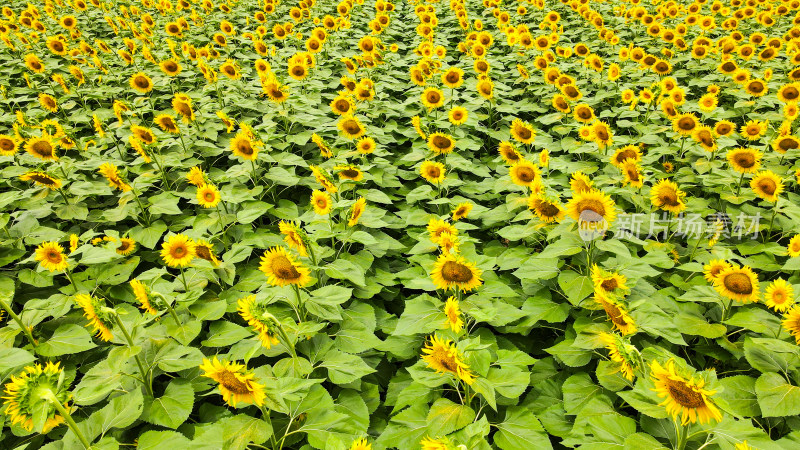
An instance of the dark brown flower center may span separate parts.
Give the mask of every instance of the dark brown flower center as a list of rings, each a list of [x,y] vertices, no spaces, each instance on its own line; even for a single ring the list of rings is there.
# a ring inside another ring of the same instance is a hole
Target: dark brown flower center
[[[238,379],[233,372],[226,370],[218,375],[220,378],[220,384],[230,391],[235,394],[244,395],[249,394],[250,390],[247,385]]]
[[[454,261],[447,261],[442,267],[441,273],[444,280],[448,282],[465,283],[473,279],[473,274],[469,267]]]
[[[606,211],[604,205],[600,201],[592,199],[584,199],[579,202],[576,209],[580,212],[580,216],[583,217],[583,213],[586,211],[591,211],[595,213],[600,216],[596,221],[602,220],[605,216]],[[594,220],[588,220],[582,219],[582,221],[587,222],[591,222]]]
[[[32,148],[35,153],[43,157],[47,157],[52,156],[53,153],[51,144],[46,141],[39,141],[34,144]]]
[[[239,152],[246,156],[251,156],[254,152],[254,151],[249,141],[247,140],[240,140],[237,145],[237,148]]]
[[[773,195],[777,189],[777,184],[772,179],[766,178],[762,178],[764,179],[759,180],[757,184],[758,189],[764,193],[769,196]]]
[[[441,136],[435,136],[432,140],[433,146],[439,149],[445,149],[449,147],[451,145],[451,141],[447,137]]]
[[[695,121],[691,118],[687,117],[683,117],[685,118],[681,118],[678,122],[678,126],[680,129],[688,131],[694,129],[695,125]]]
[[[726,276],[723,280],[724,286],[730,291],[739,294],[750,295],[753,291],[753,287],[750,278],[746,274],[738,273],[733,273]]]
[[[272,270],[278,278],[286,280],[292,280],[300,278],[300,274],[288,258],[282,255],[278,255],[273,258],[271,265]]]
[[[361,174],[358,170],[350,168],[351,169],[346,169],[340,172],[344,177],[353,179],[358,177]]]
[[[536,172],[528,167],[519,167],[516,171],[517,176],[522,182],[529,183],[535,180],[536,176]]]
[[[699,408],[704,406],[705,402],[701,394],[694,391],[691,387],[687,386],[685,382],[673,380],[667,380],[666,383],[671,398],[680,405],[687,408]]]

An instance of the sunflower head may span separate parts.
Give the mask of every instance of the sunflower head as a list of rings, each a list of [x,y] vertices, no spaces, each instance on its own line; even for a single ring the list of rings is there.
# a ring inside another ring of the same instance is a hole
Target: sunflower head
[[[732,265],[718,273],[714,280],[714,288],[724,297],[744,303],[751,302],[757,302],[759,297],[759,284],[757,276],[750,267],[740,267]]]
[[[638,350],[633,346],[623,337],[615,333],[603,333],[599,336],[601,341],[609,351],[609,359],[619,366],[617,371],[621,373],[628,381],[633,381],[635,377],[635,370],[639,364],[640,359]]]
[[[792,308],[795,303],[795,292],[792,285],[782,278],[779,278],[775,280],[766,288],[764,297],[766,306],[778,312],[783,313]]]
[[[263,405],[266,395],[264,391],[264,385],[257,383],[254,374],[250,371],[246,369],[244,365],[224,360],[220,361],[216,356],[211,360],[204,358],[203,363],[200,368],[204,372],[202,376],[210,378],[216,382],[225,402],[234,407],[239,403],[252,404],[259,406]]]
[[[474,205],[470,202],[459,203],[452,211],[452,219],[454,222],[463,219],[467,218],[467,217],[472,210]]]
[[[104,300],[87,294],[78,294],[75,298],[76,303],[84,311],[84,316],[89,322],[98,338],[107,342],[113,340],[112,328],[114,320],[113,316],[116,312],[106,307]]]
[[[750,148],[736,148],[727,152],[727,159],[731,166],[736,172],[743,173],[754,173],[759,169],[763,155],[760,151]]]
[[[268,312],[266,305],[256,300],[256,295],[251,295],[238,300],[238,311],[240,315],[257,334],[259,339],[262,343],[262,347],[269,348],[279,343],[279,330],[280,324],[276,318]]]
[[[273,247],[266,252],[261,258],[261,262],[259,268],[268,278],[268,282],[274,286],[280,286],[295,285],[299,287],[305,286],[311,282],[310,270],[299,263],[295,262],[294,258],[282,247]]]
[[[441,339],[434,335],[429,340],[423,348],[422,360],[426,362],[429,367],[439,373],[449,374],[469,385],[473,384],[476,376],[470,369],[463,356],[452,341]]]
[[[10,382],[5,385],[3,400],[5,408],[4,412],[12,425],[17,425],[28,431],[34,431],[35,425],[43,428],[35,430],[45,434],[54,428],[64,423],[64,419],[58,412],[51,402],[58,401],[68,411],[71,395],[67,389],[69,387],[63,382],[64,376],[63,370],[58,362],[49,362],[43,365],[37,363],[27,367],[20,373],[10,378]]]
[[[439,256],[434,266],[431,276],[437,288],[446,290],[451,289],[455,290],[459,289],[464,292],[468,292],[482,285],[481,275],[482,271],[476,267],[474,263],[469,262],[462,257],[444,253]]]
[[[675,419],[680,415],[682,425],[699,422],[705,425],[713,420],[717,422],[722,421],[722,414],[711,399],[716,391],[705,389],[705,380],[701,377],[696,380],[692,377],[686,378],[677,372],[674,360],[670,360],[662,367],[656,359],[651,364],[651,378],[655,385],[654,391],[664,400],[660,405],[665,407],[668,413]]]
[[[686,207],[685,199],[686,193],[678,188],[677,184],[669,179],[661,179],[652,187],[650,197],[652,205],[665,211],[677,214],[683,211]]]
[[[450,328],[453,332],[458,333],[463,329],[464,323],[458,300],[454,296],[450,296],[447,300],[444,307],[444,313],[446,317],[445,327]]]
[[[69,265],[62,246],[56,242],[45,242],[38,246],[35,252],[35,259],[46,269],[52,272],[61,271],[65,270]]]
[[[194,241],[184,234],[177,234],[171,236],[162,243],[162,249],[160,254],[165,263],[171,267],[184,267],[189,265],[196,255],[195,250],[195,245]]]
[[[784,190],[784,185],[782,179],[776,174],[771,171],[767,170],[756,173],[750,182],[750,187],[757,196],[769,202],[776,203],[779,196]]]

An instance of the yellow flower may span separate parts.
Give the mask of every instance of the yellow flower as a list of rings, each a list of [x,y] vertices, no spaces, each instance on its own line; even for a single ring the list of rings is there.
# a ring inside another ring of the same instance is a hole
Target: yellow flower
[[[759,282],[756,274],[748,266],[742,267],[732,266],[721,271],[716,277],[714,281],[714,288],[724,297],[744,303],[751,302],[757,302],[759,297]]]
[[[779,194],[783,192],[784,188],[784,185],[780,177],[771,171],[767,170],[756,173],[750,182],[750,187],[758,197],[773,203],[777,202]]]
[[[633,381],[635,377],[634,368],[630,356],[631,351],[635,351],[635,347],[628,344],[619,336],[613,333],[600,333],[600,339],[609,351],[609,358],[614,362],[619,364],[619,371],[628,381]]]
[[[791,336],[795,338],[797,344],[800,345],[800,307],[795,305],[791,307],[787,311],[783,316],[782,323],[783,328],[789,332]]]
[[[434,109],[440,107],[444,104],[444,96],[441,90],[433,87],[429,87],[424,90],[421,96],[421,100],[424,106],[426,106],[429,110]]]
[[[341,94],[333,99],[330,104],[330,107],[333,112],[338,115],[345,115],[353,113],[355,109],[355,106],[352,100],[347,96]]]
[[[130,254],[135,251],[136,245],[136,241],[133,239],[128,237],[124,237],[120,239],[120,245],[116,248],[116,252],[121,255],[126,256]]]
[[[591,271],[591,277],[593,284],[595,293],[608,296],[608,294],[620,295],[626,293],[630,288],[626,285],[627,280],[624,275],[614,272],[609,272],[602,269],[596,264],[593,264]]]
[[[42,266],[50,272],[62,271],[68,268],[68,263],[62,246],[56,242],[45,242],[40,244],[35,251],[35,260],[40,262]]]
[[[446,177],[446,169],[443,163],[432,161],[424,161],[420,167],[420,172],[423,178],[429,182],[433,184],[440,184]]]
[[[39,102],[42,108],[52,113],[58,112],[58,105],[56,100],[53,96],[44,93],[40,93],[38,99],[39,97]]]
[[[431,277],[437,288],[446,290],[451,289],[455,290],[459,289],[464,292],[468,292],[482,285],[481,275],[482,271],[475,266],[475,264],[467,261],[463,258],[450,254],[441,254],[435,263],[431,273]]]
[[[512,165],[519,161],[523,159],[521,154],[520,154],[512,143],[507,141],[504,141],[499,144],[498,151],[503,159],[507,164]]]
[[[99,167],[98,172],[108,180],[110,186],[125,192],[132,190],[131,186],[124,182],[119,175],[117,167],[111,163],[104,163]]]
[[[468,111],[464,108],[460,106],[454,106],[448,113],[448,119],[452,124],[457,126],[465,123],[469,115]]]
[[[529,209],[544,223],[560,223],[563,219],[565,215],[565,211],[561,205],[558,202],[548,198],[541,193],[534,193],[530,195],[527,204]]]
[[[214,184],[210,183],[206,183],[208,184],[203,184],[198,187],[196,196],[198,202],[202,207],[207,208],[212,208],[217,206],[221,200],[221,196],[219,191]]]
[[[305,242],[303,238],[303,234],[296,223],[281,220],[279,224],[279,230],[284,236],[284,240],[290,248],[296,249],[298,251],[299,255],[304,257],[308,256]]]
[[[637,329],[635,324],[621,303],[615,299],[613,295],[606,294],[602,291],[596,291],[594,297],[595,301],[599,304],[606,313],[608,318],[621,333],[626,336],[636,333]]]
[[[581,171],[571,173],[570,182],[570,187],[574,195],[583,193],[592,190],[593,185],[593,181]]]
[[[215,254],[214,255],[213,245],[208,242],[204,240],[199,240],[195,242],[195,256],[199,258],[210,262],[215,266],[219,264],[219,261]]]
[[[721,273],[727,269],[731,268],[733,266],[726,261],[718,259],[714,259],[704,266],[704,278],[710,283],[714,283],[719,275]]]
[[[279,325],[274,317],[268,313],[266,307],[257,301],[255,295],[251,295],[238,300],[238,306],[237,310],[240,315],[257,334],[259,339],[262,343],[262,346],[268,349],[279,343],[277,328]]]
[[[601,191],[595,189],[591,189],[583,192],[577,192],[567,204],[567,214],[576,221],[586,222],[590,225],[599,225],[603,220],[609,224],[613,223],[616,218],[615,203],[609,196]]]
[[[677,214],[686,209],[685,197],[686,193],[678,188],[677,184],[669,179],[661,179],[651,189],[650,197],[652,205],[665,211]]]
[[[311,203],[315,213],[319,215],[326,215],[330,213],[331,209],[331,200],[330,195],[326,192],[317,190],[313,190],[311,198]]]
[[[366,205],[366,200],[364,197],[360,197],[352,206],[349,215],[348,226],[355,226],[360,219],[365,209]]]
[[[167,114],[160,114],[155,117],[154,121],[163,131],[175,134],[179,133],[180,130],[176,122],[176,118],[174,116]]]
[[[151,91],[153,87],[153,84],[151,78],[142,72],[137,72],[131,76],[129,81],[130,87],[143,94],[145,94]]]
[[[536,134],[535,129],[529,124],[519,119],[515,119],[512,123],[510,132],[512,137],[517,141],[526,144],[530,144],[534,141]]]
[[[455,141],[452,136],[443,133],[437,132],[438,133],[433,133],[428,136],[428,146],[430,150],[436,154],[447,154],[452,152],[455,146]]]
[[[140,304],[140,308],[146,312],[152,315],[158,315],[158,311],[150,301],[148,293],[146,286],[142,282],[137,279],[132,279],[129,284],[132,288],[134,295],[136,299]]]
[[[787,247],[787,254],[791,257],[795,257],[800,256],[800,234],[796,234],[798,235],[793,236],[790,241]]]
[[[694,130],[698,125],[698,121],[696,117],[693,113],[684,113],[676,116],[672,119],[673,129],[680,134],[686,136],[691,135]]]
[[[513,183],[520,186],[530,187],[541,182],[541,171],[537,165],[526,160],[522,159],[511,166],[509,170],[509,174]]]
[[[56,189],[61,188],[62,184],[60,180],[45,173],[40,171],[32,171],[24,174],[19,177],[20,180],[25,181],[33,181],[37,185],[51,189]]]
[[[218,387],[222,395],[225,402],[234,407],[239,403],[252,404],[259,406],[263,405],[266,395],[264,391],[264,385],[257,383],[254,374],[246,369],[244,365],[230,362],[225,360],[219,361],[216,356],[211,360],[203,358],[203,364],[198,367],[205,372],[201,375],[212,379],[218,383]]]
[[[444,233],[448,233],[452,236],[458,236],[458,230],[452,225],[443,220],[434,218],[429,221],[427,226],[427,230],[429,234],[430,240],[434,243],[438,244],[440,236]]]
[[[433,369],[438,373],[446,373],[451,374],[468,385],[472,385],[475,380],[476,375],[471,372],[469,365],[465,362],[463,357],[451,340],[440,339],[436,336],[431,336],[429,341],[422,350],[422,360],[426,362],[429,368]]]
[[[75,298],[76,302],[84,310],[84,315],[89,322],[89,326],[92,326],[96,336],[103,341],[107,342],[114,338],[111,330],[113,323],[111,316],[115,312],[109,312],[105,310],[105,301],[87,294],[78,294]]]
[[[447,318],[444,325],[456,333],[458,333],[463,329],[464,323],[461,317],[461,312],[458,301],[455,296],[450,296],[447,300],[444,307],[444,313]]]
[[[795,296],[793,286],[781,278],[778,278],[769,285],[765,291],[765,302],[766,306],[778,312],[784,313],[795,304]]]
[[[722,414],[710,399],[716,391],[704,389],[705,382],[701,377],[696,381],[692,378],[687,379],[676,372],[674,360],[669,360],[663,368],[655,359],[651,364],[651,377],[655,385],[654,391],[664,400],[659,406],[665,406],[668,413],[675,419],[680,415],[682,425],[699,422],[705,424],[714,420],[718,422],[722,420]]]
[[[349,449],[350,450],[372,450],[372,445],[368,442],[366,438],[362,437],[354,441]]]
[[[253,161],[257,159],[260,146],[255,143],[245,131],[239,131],[231,141],[230,144],[230,148],[234,155],[241,157],[246,160]]]
[[[751,148],[738,148],[727,151],[727,159],[735,171],[741,173],[755,173],[759,168],[763,154],[759,151]]]
[[[452,220],[456,221],[467,218],[467,217],[473,208],[473,204],[469,202],[464,202],[457,205],[455,209],[452,210]]]
[[[370,154],[374,152],[376,148],[376,144],[375,140],[371,137],[364,137],[359,139],[356,145],[358,152],[362,154]]]
[[[442,81],[448,88],[455,89],[460,87],[463,82],[463,70],[457,67],[452,67],[445,71],[442,75]]]
[[[365,129],[359,120],[355,117],[351,115],[343,116],[339,121],[337,125],[338,128],[345,138],[350,139],[357,139],[365,134]]]
[[[42,136],[29,138],[25,146],[25,150],[34,157],[47,161],[54,161],[59,159],[55,152],[56,148],[53,142],[48,135],[44,134]]]
[[[268,278],[268,282],[274,286],[280,286],[295,285],[301,288],[311,282],[310,272],[309,269],[294,261],[293,257],[282,247],[273,247],[262,256],[259,268]]]
[[[0,156],[13,156],[17,151],[19,143],[16,137],[4,134],[0,134]]]
[[[193,166],[187,174],[186,178],[189,183],[198,187],[205,184],[205,174],[202,169],[198,166]]]
[[[11,375],[10,382],[5,385],[3,400],[5,408],[5,414],[8,418],[11,425],[17,425],[28,431],[36,431],[46,434],[56,427],[64,423],[64,419],[46,396],[52,394],[59,403],[68,411],[70,410],[69,402],[71,395],[67,389],[69,384],[61,382],[65,379],[59,362],[48,362],[43,366],[38,363],[25,367],[23,371],[17,375]],[[38,419],[44,419],[42,430],[34,430],[34,416]]]
[[[184,267],[189,265],[196,255],[195,250],[195,243],[187,236],[183,234],[177,234],[172,236],[162,242],[162,249],[160,254],[165,263],[171,267]]]
[[[749,140],[757,140],[765,133],[767,129],[768,123],[767,121],[760,122],[755,120],[750,120],[745,124],[741,126],[739,132],[741,136]]]

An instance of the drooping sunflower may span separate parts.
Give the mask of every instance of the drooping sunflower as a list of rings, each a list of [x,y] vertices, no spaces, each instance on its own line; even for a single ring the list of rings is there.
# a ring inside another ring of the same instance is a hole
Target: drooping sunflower
[[[365,129],[359,120],[359,119],[351,115],[344,116],[338,121],[337,126],[342,135],[348,139],[357,139],[365,134]]]
[[[206,183],[205,178],[205,174],[202,169],[198,166],[193,166],[187,174],[186,178],[189,183],[198,187]]]
[[[678,214],[686,209],[685,197],[686,193],[678,188],[678,184],[669,179],[665,178],[658,181],[651,189],[650,196],[651,204],[657,208],[674,214]]]
[[[444,308],[444,313],[446,317],[444,326],[451,329],[453,332],[458,333],[463,329],[464,323],[458,300],[454,296],[450,296],[446,301]]]
[[[113,164],[108,162],[103,164],[98,168],[98,172],[109,182],[109,186],[124,192],[130,191],[132,189],[120,176],[117,167]]]
[[[25,66],[31,71],[35,73],[41,73],[45,71],[45,67],[40,58],[36,55],[32,53],[24,55]]]
[[[732,265],[726,261],[718,259],[714,259],[704,266],[704,277],[707,281],[711,283],[715,283],[717,278],[719,274],[728,269],[733,267]]]
[[[49,135],[43,134],[42,136],[29,138],[26,143],[25,148],[26,152],[37,158],[47,161],[53,161],[58,160],[58,156],[56,154],[56,147]]]
[[[449,135],[442,133],[436,132],[438,133],[433,133],[428,136],[428,146],[430,150],[436,154],[447,154],[452,152],[455,146],[455,141],[453,137]]]
[[[644,183],[644,178],[639,163],[632,159],[626,159],[620,168],[623,175],[623,186],[629,184],[634,187],[641,188]]]
[[[507,164],[512,165],[521,160],[522,160],[522,156],[512,143],[507,141],[504,141],[499,144],[498,151],[502,158]]]
[[[763,155],[760,151],[752,148],[738,148],[727,151],[727,159],[735,171],[741,173],[754,173],[759,169]]]
[[[454,222],[466,218],[473,209],[473,204],[470,202],[464,202],[458,204],[452,211],[452,219]]]
[[[432,279],[437,288],[446,290],[451,289],[455,290],[460,289],[464,292],[468,292],[482,285],[481,275],[482,271],[475,266],[475,264],[465,260],[464,258],[450,254],[441,254],[435,263],[431,275]]]
[[[133,239],[128,237],[120,238],[120,245],[114,250],[121,255],[126,256],[134,252],[136,248],[136,241]]]
[[[155,117],[154,121],[163,131],[175,134],[181,132],[177,124],[175,117],[169,114],[160,114]]]
[[[153,88],[153,82],[149,76],[142,72],[137,72],[130,77],[129,83],[131,88],[143,94],[150,92]]]
[[[156,142],[156,138],[154,133],[148,128],[137,125],[133,125],[131,129],[132,134],[140,141],[147,145],[151,145]]]
[[[429,182],[433,184],[440,184],[446,177],[446,169],[443,163],[432,161],[424,161],[420,167],[420,172],[423,178]]]
[[[304,238],[303,237],[304,234],[297,224],[298,223],[281,220],[279,224],[279,230],[284,237],[284,240],[290,248],[297,250],[300,255],[304,257],[308,255]]]
[[[566,213],[565,211],[559,202],[540,193],[532,193],[529,198],[527,205],[542,222],[547,223],[560,223],[563,219]]]
[[[740,267],[732,265],[732,266],[720,272],[716,277],[714,281],[714,286],[718,293],[729,299],[738,301],[743,303],[752,302],[757,302],[759,297],[759,284],[757,275],[753,272],[751,268],[746,266]]]
[[[352,206],[350,210],[348,222],[348,226],[353,226],[357,225],[366,208],[366,200],[364,197],[360,197]]]
[[[57,189],[62,186],[62,182],[57,178],[51,176],[44,172],[38,171],[30,171],[20,176],[19,179],[22,181],[33,181],[36,185],[48,188],[49,189]]]
[[[597,226],[603,221],[610,225],[616,218],[616,204],[608,195],[597,189],[592,189],[582,192],[576,192],[572,199],[567,203],[567,214],[575,220]]]
[[[219,383],[218,387],[222,395],[225,402],[234,407],[239,403],[252,404],[259,406],[263,405],[266,395],[264,391],[264,385],[257,383],[254,374],[246,369],[244,365],[223,360],[219,361],[216,356],[211,360],[204,358],[203,363],[200,367],[204,372],[202,376],[210,378]]]
[[[158,311],[155,306],[151,302],[148,294],[148,290],[145,284],[137,279],[133,279],[129,283],[133,291],[134,295],[136,299],[140,304],[140,308],[146,312],[152,315],[158,315]]]
[[[601,341],[609,351],[609,359],[613,362],[619,364],[618,372],[622,373],[623,377],[632,382],[635,377],[633,359],[631,355],[635,349],[620,336],[614,333],[603,333],[599,336]]]
[[[428,367],[434,370],[438,373],[447,373],[454,376],[468,385],[472,385],[475,381],[476,375],[472,373],[469,366],[465,361],[463,356],[452,341],[440,339],[435,335],[431,337],[422,350],[423,354],[421,358],[427,363]]]
[[[237,303],[238,307],[237,310],[241,316],[256,333],[263,346],[268,349],[275,345],[279,344],[278,333],[277,327],[279,326],[274,316],[268,312],[266,306],[256,300],[256,295],[252,295],[239,299]]]
[[[526,160],[522,159],[511,166],[509,170],[509,174],[513,183],[520,186],[530,187],[541,182],[541,171],[537,165]]]
[[[535,140],[536,132],[534,128],[529,124],[525,122],[520,119],[514,119],[511,126],[510,132],[512,137],[517,141],[521,143],[527,144],[531,144]]]
[[[310,165],[309,167],[312,171],[313,175],[318,183],[323,187],[324,187],[327,192],[332,194],[337,192],[339,190],[336,186],[332,181],[330,177],[324,169],[318,166],[314,165]]]
[[[46,269],[51,272],[62,271],[68,268],[67,258],[64,254],[64,248],[57,242],[44,242],[37,247],[35,251],[35,260],[39,262]]]
[[[210,183],[199,185],[196,196],[198,202],[202,207],[207,208],[212,208],[217,206],[221,200],[221,196],[219,190],[214,184]]]
[[[792,308],[795,302],[795,295],[793,286],[780,277],[771,283],[765,290],[765,302],[766,306],[778,312],[783,313]]]
[[[778,196],[784,191],[784,185],[781,178],[776,174],[768,170],[767,170],[756,173],[750,182],[750,187],[757,196],[769,202],[775,203],[778,199]]]
[[[637,328],[634,322],[622,304],[612,295],[599,293],[594,296],[595,301],[600,305],[605,312],[608,318],[614,325],[617,330],[625,336],[637,333]]]
[[[665,407],[668,413],[676,420],[680,414],[682,425],[699,422],[705,424],[714,420],[718,422],[722,420],[722,414],[710,398],[716,391],[704,389],[705,381],[702,377],[695,381],[693,377],[687,379],[677,373],[674,360],[669,360],[663,368],[655,359],[651,364],[651,377],[655,385],[654,391],[664,400],[660,405]]]
[[[48,362],[43,366],[38,363],[25,367],[23,371],[17,375],[11,375],[10,382],[5,385],[3,400],[5,408],[5,414],[8,418],[11,425],[18,425],[29,432],[34,430],[34,417],[38,417],[36,421],[44,419],[42,429],[36,431],[46,434],[56,427],[64,423],[64,419],[45,396],[52,393],[56,400],[68,411],[70,410],[69,402],[71,395],[68,390],[68,384],[62,382],[64,377],[60,362]]]
[[[195,242],[195,257],[211,262],[215,266],[219,264],[219,260],[215,254],[213,244],[210,243],[204,240],[200,239]]]
[[[259,147],[251,138],[247,132],[239,131],[230,142],[230,148],[234,155],[241,157],[246,160],[254,161],[258,158]]]
[[[311,282],[310,270],[299,263],[295,262],[292,256],[282,247],[274,247],[266,251],[261,258],[261,262],[259,268],[268,278],[268,282],[274,286],[280,286],[295,285],[301,288]]]
[[[195,243],[187,236],[183,234],[177,234],[171,236],[162,243],[162,248],[160,255],[166,264],[171,267],[184,267],[189,265],[196,255],[195,252]]]
[[[330,195],[326,192],[318,190],[313,190],[311,198],[311,203],[315,213],[319,215],[326,215],[330,213],[332,204]]]
[[[86,294],[78,294],[75,298],[76,303],[81,307],[84,312],[84,316],[90,323],[86,326],[91,326],[96,336],[103,341],[108,342],[114,337],[111,329],[113,325],[112,312],[107,312],[104,308],[105,304],[105,300]]]

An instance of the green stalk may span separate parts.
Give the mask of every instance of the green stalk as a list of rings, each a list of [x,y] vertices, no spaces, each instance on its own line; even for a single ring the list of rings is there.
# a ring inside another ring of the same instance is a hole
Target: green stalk
[[[138,354],[133,356],[134,357],[141,375],[141,380],[146,389],[147,393],[152,397],[153,395],[154,397],[152,388],[147,381],[147,373],[144,369],[144,366]],[[125,327],[118,314],[114,312],[114,317],[117,324],[120,328],[128,344],[129,348],[135,347],[131,336],[128,331]]]
[[[43,397],[55,407],[64,419],[70,428],[79,440],[83,446],[87,450],[91,448],[91,443],[84,435],[72,418],[70,414],[58,400],[50,388],[43,392]]]
[[[173,318],[176,324],[179,328],[182,324],[182,323],[174,310],[164,295],[157,292],[151,292],[152,295],[161,298],[165,305],[165,306]]]
[[[32,346],[35,347],[37,346],[37,342],[33,337],[31,331],[28,327],[24,325],[20,317],[17,315],[6,301],[6,300],[0,297],[0,307],[8,313],[17,324],[24,333],[26,337]]]

